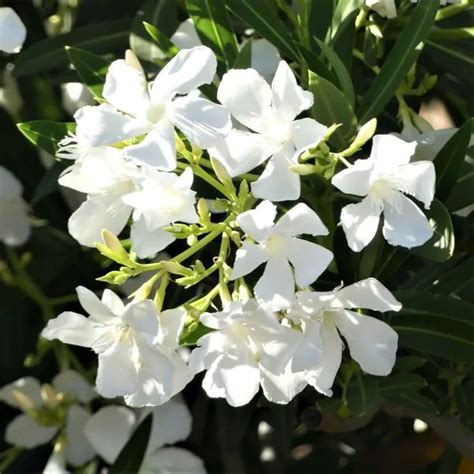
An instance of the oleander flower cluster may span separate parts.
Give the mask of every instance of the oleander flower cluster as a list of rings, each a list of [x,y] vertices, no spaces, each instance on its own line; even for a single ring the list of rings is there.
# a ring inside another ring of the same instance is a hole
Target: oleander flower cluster
[[[158,407],[174,398],[197,374],[203,372],[202,385],[209,397],[226,399],[231,406],[245,406],[260,390],[270,402],[287,403],[308,386],[330,397],[345,349],[365,373],[386,377],[395,365],[398,334],[383,320],[382,313],[399,311],[402,305],[382,283],[371,277],[348,284],[323,284],[320,279],[334,271],[335,259],[327,244],[333,233],[301,190],[321,156],[333,162],[329,185],[346,200],[339,217],[350,250],[360,253],[374,238],[385,239],[389,245],[411,248],[423,245],[434,233],[419,203],[428,210],[434,198],[435,173],[432,161],[412,160],[417,144],[392,135],[374,135],[370,156],[348,161],[349,153],[331,151],[328,142],[337,125],[328,128],[307,115],[310,108],[317,107],[319,98],[301,87],[290,65],[281,59],[270,78],[253,68],[229,70],[218,83],[215,77],[217,61],[212,50],[200,44],[179,51],[154,78],[148,78],[135,55],[128,50],[124,60],[113,61],[108,71],[100,103],[81,107],[74,115],[76,128],[59,142],[58,157],[71,163],[58,182],[83,194],[85,199],[69,218],[69,232],[80,244],[97,247],[103,255],[122,265],[101,279],[119,285],[131,278],[147,276],[126,304],[112,289],[105,289],[101,298],[83,286],[76,289],[83,313],[67,311],[49,321],[42,333],[44,338],[91,349],[98,357],[95,391],[105,398],[122,397],[128,407]],[[170,284],[202,290],[178,307],[168,307],[167,290]],[[132,426],[132,411],[120,406],[121,415],[101,414]],[[209,263],[196,260],[196,253],[211,248],[214,256]],[[204,85],[216,91],[212,101],[199,88]],[[104,452],[101,456],[110,463],[115,455]],[[189,355],[182,347],[195,346]],[[155,258],[158,253],[166,250],[166,257]],[[192,339],[198,329],[202,337]]]
[[[202,460],[188,450],[170,445],[186,439],[190,434],[192,421],[190,412],[182,399],[177,397],[160,406],[143,409],[133,409],[117,404],[106,405],[94,412],[93,402],[97,400],[97,394],[87,380],[75,371],[68,369],[57,374],[50,384],[42,384],[34,377],[24,377],[0,388],[0,401],[21,412],[6,426],[5,441],[18,449],[31,449],[50,443],[54,446],[43,472],[48,473],[64,474],[68,473],[67,465],[77,468],[85,465],[95,458],[99,458],[112,466],[136,429],[145,418],[151,416],[151,432],[147,447],[139,472],[144,474],[151,472],[187,472],[195,474],[202,474],[206,473]]]

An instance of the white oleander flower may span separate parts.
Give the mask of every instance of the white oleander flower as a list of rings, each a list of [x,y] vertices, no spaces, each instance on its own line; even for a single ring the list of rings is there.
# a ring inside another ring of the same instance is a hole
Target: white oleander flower
[[[96,106],[87,106],[78,110],[75,115],[78,129],[93,147],[108,145],[145,135],[143,141],[123,148],[125,156],[141,164],[150,165],[164,171],[173,171],[176,167],[175,126],[185,134],[191,143],[205,149],[226,136],[231,126],[229,114],[225,108],[198,96],[194,92],[201,85],[210,83],[215,75],[216,59],[213,52],[204,45],[186,50],[181,50],[160,72],[148,87],[145,75],[136,58],[114,61],[108,70],[102,96],[109,102]]]
[[[292,208],[275,223],[276,211],[276,206],[268,201],[263,201],[254,209],[240,214],[237,218],[237,223],[246,234],[257,243],[252,243],[247,240],[237,252],[231,279],[235,279],[251,273],[259,266],[266,262],[265,270],[255,286],[254,292],[258,300],[274,311],[289,308],[294,297],[295,281],[299,287],[304,288],[311,284],[326,269],[333,257],[332,252],[317,244],[296,237],[301,234],[318,235],[327,235],[328,231],[316,213],[303,203],[298,204]],[[294,270],[294,275],[291,267],[290,262]]]
[[[384,216],[383,235],[389,244],[409,248],[422,245],[433,236],[433,231],[426,217],[416,204],[403,193],[410,195],[423,203],[425,208],[429,208],[434,197],[435,183],[435,169],[433,163],[426,161],[409,162],[416,149],[416,142],[409,143],[392,135],[376,135],[373,139],[372,153],[368,159],[358,160],[350,167],[341,171],[332,178],[332,184],[343,192],[364,197],[360,203],[345,206],[342,210],[340,219],[350,248],[358,253],[371,242],[377,231],[382,211]]]
[[[126,403],[131,406],[160,405],[182,390],[191,378],[186,365],[176,351],[179,345],[179,336],[183,328],[186,312],[179,308],[157,314],[154,304],[151,300],[130,303],[125,306],[119,297],[110,290],[105,290],[100,301],[95,294],[83,287],[78,287],[77,292],[81,305],[89,314],[89,318],[74,312],[63,312],[57,318],[50,320],[41,335],[49,340],[58,339],[64,343],[91,348],[98,356],[98,369],[95,388],[100,395],[110,398],[123,396]]]
[[[152,427],[145,455],[139,471],[140,474],[160,473],[160,474],[181,472],[188,474],[198,474],[205,473],[204,465],[198,457],[184,449],[164,447],[166,445],[185,440],[190,434],[192,421],[190,413],[183,401],[175,397],[163,405],[151,409],[133,410],[123,406],[111,405],[101,409],[93,415],[86,425],[85,432],[87,437],[98,453],[107,463],[113,464],[132,435],[134,430],[147,415],[152,414]],[[173,465],[168,465],[172,459]]]
[[[313,105],[313,96],[311,92],[303,90],[297,83],[293,72],[285,61],[281,60],[271,86],[253,69],[233,69],[225,74],[218,90],[218,100],[229,109],[233,117],[243,125],[255,133],[235,129],[230,132],[227,138],[208,150],[210,155],[217,158],[226,168],[230,175],[234,177],[249,171],[270,158],[261,176],[251,185],[253,194],[257,197],[274,201],[294,200],[300,197],[300,176],[290,168],[297,164],[299,155],[304,151],[319,144],[328,129],[311,118],[295,119],[299,114]]]
[[[250,67],[255,70],[270,83],[277,69],[281,58],[277,48],[265,39],[253,39],[250,40]],[[202,44],[196,30],[192,19],[190,18],[181,23],[170,39],[179,49],[191,48]]]
[[[329,292],[320,292],[304,291],[296,293],[296,302],[288,312],[286,317],[294,324],[300,325],[303,334],[299,346],[292,357],[290,369],[296,382],[301,383],[301,377],[305,377],[306,381],[320,392],[330,396],[333,383],[341,362],[343,346],[340,333],[346,340],[351,356],[361,367],[366,372],[373,375],[385,376],[390,373],[395,362],[398,339],[398,335],[389,325],[378,319],[350,310],[356,308],[365,308],[380,312],[401,310],[401,305],[388,290],[374,278],[368,278],[343,288],[339,287]]]
[[[132,163],[125,160],[120,150],[110,147],[102,147],[91,150],[87,155],[70,167],[66,171],[58,180],[60,185],[88,194],[88,199],[69,217],[68,228],[69,232],[77,241],[83,245],[91,247],[97,242],[101,242],[101,233],[103,229],[107,229],[115,235],[119,234],[128,222],[132,212],[132,207],[122,201],[123,196],[137,190],[137,180],[140,175],[138,168]]]
[[[22,197],[22,186],[19,180],[8,170],[0,165],[0,241],[10,246],[18,246],[24,244],[28,239],[31,233],[31,229],[28,214],[28,207]]]
[[[17,53],[21,50],[26,37],[26,28],[21,19],[13,9],[9,7],[0,7],[0,51],[8,53]]]
[[[255,396],[261,384],[267,400],[273,401],[274,396],[279,397],[278,393],[274,393],[272,384],[267,384],[267,374],[282,374],[300,336],[298,332],[280,324],[274,314],[257,305],[256,300],[250,300],[245,303],[238,301],[232,302],[221,312],[203,314],[200,319],[204,325],[215,330],[199,339],[197,343],[198,347],[191,354],[189,366],[196,373],[207,369],[202,386],[210,398],[225,398],[231,406],[241,406],[246,404]]]
[[[373,10],[381,16],[391,19],[397,17],[397,11],[396,7],[395,0],[365,0],[366,6]]]
[[[82,465],[94,457],[95,452],[85,436],[84,427],[90,416],[90,412],[86,405],[96,396],[93,389],[84,378],[74,371],[68,370],[60,373],[54,378],[51,385],[41,385],[34,377],[24,377],[3,387],[0,391],[0,400],[15,408],[22,410],[23,414],[19,415],[10,422],[5,431],[5,440],[12,445],[27,449],[31,449],[51,441],[62,432],[65,436],[67,442],[65,447],[59,454],[54,452],[49,464],[60,466],[67,462],[75,466]]]
[[[175,240],[174,236],[162,228],[176,222],[195,223],[200,221],[195,209],[195,192],[190,189],[194,178],[191,168],[186,168],[180,177],[173,173],[160,172],[149,168],[143,170],[143,177],[138,181],[140,189],[123,197],[123,202],[134,209],[133,216],[134,222],[131,229],[131,237],[133,244],[133,249],[140,258],[148,257],[163,249]]]

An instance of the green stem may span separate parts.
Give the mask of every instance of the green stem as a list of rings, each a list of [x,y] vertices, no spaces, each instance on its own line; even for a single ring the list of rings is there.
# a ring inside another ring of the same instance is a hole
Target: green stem
[[[444,28],[436,29],[432,30],[429,36],[430,40],[442,39],[446,40],[465,39],[470,39],[474,37],[474,27],[464,27],[460,28]]]
[[[184,170],[190,166],[194,173],[196,175],[205,181],[212,186],[217,190],[223,195],[229,199],[232,199],[227,190],[218,180],[213,177],[208,173],[203,168],[196,164],[191,163],[187,164],[178,162],[178,168],[182,169]]]
[[[447,6],[439,10],[436,15],[435,20],[437,22],[448,18],[463,12],[464,11],[469,9],[474,3],[472,0],[462,0],[462,3]]]
[[[0,455],[5,458],[0,464],[0,473],[4,473],[8,468],[23,451],[23,449],[18,447],[12,447]]]

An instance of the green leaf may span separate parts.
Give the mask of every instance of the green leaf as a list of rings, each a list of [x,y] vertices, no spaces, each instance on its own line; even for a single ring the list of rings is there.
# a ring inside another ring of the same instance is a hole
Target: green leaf
[[[441,272],[438,270],[434,276],[430,289],[433,293],[439,293],[449,295],[474,304],[474,256],[463,261],[451,269],[445,272]]]
[[[221,0],[186,0],[186,6],[189,14],[192,19],[198,34],[202,42],[213,50],[219,62],[219,71],[221,75],[233,66],[238,54],[238,43],[226,10],[225,2]]]
[[[69,131],[75,131],[75,123],[65,123],[49,121],[32,121],[17,124],[18,128],[27,139],[38,147],[44,150],[54,156],[57,151],[57,143],[67,135]]]
[[[421,52],[423,46],[422,42],[426,39],[434,22],[435,16],[440,3],[436,1],[424,1],[418,3],[398,37],[397,41],[391,50],[380,71],[369,90],[362,99],[358,112],[359,120],[363,123],[374,117],[378,116],[392,98]]]
[[[68,165],[63,162],[57,161],[51,167],[47,169],[41,180],[35,189],[32,200],[31,201],[31,205],[35,205],[44,198],[54,192],[58,189],[58,179],[62,172],[66,169]]]
[[[458,179],[467,151],[473,129],[474,119],[469,119],[450,139],[438,153],[433,162],[435,166],[437,175],[436,190],[436,194],[438,198],[444,201],[448,198]]]
[[[472,156],[466,156],[460,172],[459,178],[451,192],[447,201],[446,204],[449,210],[453,212],[463,209],[471,205],[474,201],[474,157]]]
[[[226,0],[227,5],[231,11],[263,37],[274,45],[285,55],[296,61],[300,59],[297,48],[289,32],[288,28],[279,18],[266,0]]]
[[[392,318],[391,325],[399,335],[399,346],[405,347],[447,359],[462,362],[469,362],[474,360],[474,305],[451,297],[415,291],[411,292],[397,292],[396,296],[403,303],[403,310]]]
[[[161,51],[163,51],[164,55],[169,58],[173,57],[179,50],[179,48],[173,44],[169,38],[165,35],[156,27],[144,21],[143,25],[145,29],[149,35],[156,43]]]
[[[242,44],[240,50],[237,55],[235,59],[234,63],[232,67],[236,69],[245,69],[251,67],[252,55],[252,40],[248,40]]]
[[[82,81],[90,90],[95,97],[101,98],[103,86],[105,82],[107,72],[110,65],[110,62],[99,56],[81,49],[67,46],[66,51],[70,61]]]
[[[355,102],[355,94],[354,89],[350,75],[346,67],[337,54],[331,47],[327,45],[316,37],[312,39],[314,39],[321,50],[328,60],[330,65],[333,69],[337,77],[340,86],[342,91],[345,95],[353,109]]]
[[[427,386],[427,381],[417,374],[403,373],[405,374],[397,374],[382,378],[378,381],[378,385],[380,396],[384,397],[391,394],[396,394],[402,392],[407,392],[409,391],[416,392]]]
[[[113,51],[122,53],[128,46],[128,34],[130,27],[130,19],[125,19],[93,24],[75,29],[70,33],[36,42],[19,54],[15,62],[14,75],[18,77],[44,72],[56,68],[66,68],[68,63],[65,46],[72,46],[99,54],[109,54]]]
[[[362,375],[359,371],[350,379],[346,393],[347,406],[350,412],[354,416],[362,416],[370,412],[374,407],[378,399],[378,391],[376,378],[368,375]]]
[[[114,464],[110,467],[109,472],[111,474],[126,474],[139,472],[139,470],[146,452],[147,447],[150,436],[152,424],[152,414],[149,414],[139,425],[125,446],[120,453]]]
[[[450,214],[444,205],[436,199],[432,202],[430,210],[425,212],[433,229],[433,235],[431,239],[421,246],[410,249],[410,253],[433,261],[440,262],[447,260],[453,256],[455,244],[455,236]]]
[[[427,397],[416,392],[402,392],[394,393],[390,392],[385,395],[384,398],[396,404],[416,411],[420,411],[428,413],[437,413],[437,409],[433,402]]]
[[[397,357],[394,370],[402,372],[410,372],[417,369],[421,367],[426,363],[426,359],[420,356],[414,355],[405,356]]]
[[[311,71],[309,73],[309,90],[314,94],[315,102],[311,110],[313,117],[318,121],[327,126],[335,124],[342,124],[333,134],[330,141],[332,141],[338,150],[344,149],[355,134],[357,123],[356,117],[349,102],[339,89],[330,82]]]
[[[153,63],[157,59],[163,59],[164,52],[149,34],[149,32],[144,25],[145,22],[157,29],[167,38],[173,33],[177,26],[177,9],[175,0],[146,0],[137,12],[132,25],[129,39],[131,48],[139,58]]]

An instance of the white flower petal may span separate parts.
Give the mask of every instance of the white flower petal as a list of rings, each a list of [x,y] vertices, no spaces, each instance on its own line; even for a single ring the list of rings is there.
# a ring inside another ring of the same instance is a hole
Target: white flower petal
[[[133,223],[130,235],[132,242],[132,250],[136,253],[139,258],[147,258],[166,248],[166,247],[177,239],[170,233],[160,228],[153,231],[149,231],[146,225],[144,218],[142,217]]]
[[[107,350],[99,354],[96,382],[96,389],[99,394],[107,398],[113,398],[119,396],[123,396],[132,393],[136,390],[137,382],[137,371],[134,363],[132,359],[132,347],[129,340],[125,339],[124,341],[119,341]]]
[[[253,209],[240,214],[237,218],[236,221],[240,228],[248,235],[258,242],[265,240],[268,236],[270,231],[273,226],[277,211],[276,206],[269,201],[263,201]]]
[[[163,101],[176,94],[186,94],[204,84],[210,84],[214,77],[217,65],[216,57],[210,48],[203,46],[198,46],[191,49],[183,49],[176,54],[159,73],[152,85],[151,90],[151,96],[153,103],[158,103]]]
[[[179,25],[175,32],[170,39],[178,48],[183,49],[187,49],[192,48],[196,46],[200,46],[202,43],[198,35],[193,22],[191,18],[188,18]]]
[[[263,367],[260,368],[260,381],[265,397],[273,403],[282,404],[287,404],[307,386],[307,383],[304,372],[293,372],[288,364],[284,373],[280,375],[277,375],[269,371]]]
[[[320,324],[310,322],[305,328],[302,339],[291,360],[291,371],[296,372],[313,369],[320,363],[322,348],[321,328]]]
[[[191,415],[185,403],[179,398],[175,398],[170,400],[163,405],[146,410],[142,414],[143,419],[149,412],[153,412],[152,428],[147,448],[147,453],[150,453],[167,444],[172,444],[186,439],[191,434],[192,420]]]
[[[206,470],[203,461],[191,452],[181,448],[170,447],[160,449],[153,453],[145,457],[138,473],[139,474],[176,474],[180,473],[185,474],[206,474]]]
[[[213,103],[206,99],[198,97],[187,96],[178,98],[173,101],[171,116],[170,118],[176,126],[184,133],[191,143],[202,148],[207,148],[214,145],[223,139],[228,134],[231,129],[231,122],[229,112],[225,107]]]
[[[328,234],[328,230],[316,213],[304,203],[298,203],[290,209],[279,219],[274,228],[274,232],[292,236],[295,236],[301,234],[309,234],[315,236]]]
[[[207,395],[211,398],[226,398],[226,392],[220,369],[219,362],[222,360],[223,356],[221,356],[215,360],[215,361],[208,369],[203,379],[202,386]]]
[[[40,425],[28,415],[22,414],[13,419],[7,426],[5,432],[5,441],[12,445],[28,449],[31,449],[46,443],[52,439],[59,429],[55,426],[44,426]]]
[[[278,49],[266,39],[258,38],[260,39],[251,39],[251,67],[257,71],[261,75],[270,83],[278,67],[281,58]]]
[[[342,342],[334,325],[332,324],[321,324],[321,337],[322,343],[321,354],[321,358],[318,366],[313,369],[306,372],[307,382],[321,393],[331,397],[332,393],[331,388],[340,366],[342,358]]]
[[[274,311],[286,309],[290,306],[294,296],[294,278],[289,264],[286,258],[282,257],[271,257],[267,262],[264,272],[262,276],[254,287],[254,292],[258,300],[264,303],[265,306]]]
[[[128,64],[123,60],[117,60],[112,62],[107,73],[102,95],[111,104],[117,109],[121,111],[136,117],[145,117],[146,112],[150,105],[150,101],[147,90],[147,82],[143,71]]]
[[[90,413],[82,407],[74,405],[69,408],[67,415],[66,434],[67,443],[65,450],[65,455],[68,462],[69,463],[75,466],[81,466],[93,458],[95,454],[95,450],[94,449],[86,437],[84,429],[86,424],[91,417]]]
[[[97,396],[92,386],[86,381],[82,375],[72,370],[64,370],[54,377],[52,384],[57,391],[63,393],[73,396],[77,400],[83,403],[88,403]]]
[[[8,200],[16,197],[20,197],[22,193],[23,187],[21,183],[15,175],[10,171],[6,168],[0,165],[0,185],[1,195],[0,199],[6,199]]]
[[[109,308],[111,312],[114,316],[119,316],[123,313],[125,306],[119,296],[109,289],[105,289],[102,296],[101,300],[107,308]],[[91,315],[92,318],[96,319],[96,315]]]
[[[297,83],[293,72],[289,66],[284,60],[280,62],[272,82],[272,86],[273,107],[280,118],[288,122],[293,121],[302,111],[306,110],[312,106],[314,101],[312,92],[304,91]]]
[[[23,377],[6,385],[0,389],[0,400],[15,408],[21,408],[14,394],[16,390],[20,392],[33,402],[34,406],[40,406],[44,403],[41,394],[41,385],[38,380],[32,377]]]
[[[160,343],[172,349],[176,349],[179,345],[180,337],[184,327],[187,316],[187,311],[183,308],[173,308],[175,309],[165,310],[159,314],[160,332]]]
[[[158,316],[155,305],[152,300],[147,299],[141,301],[129,303],[126,307],[125,311],[121,317],[122,321],[135,331],[148,334],[154,338],[158,332]]]
[[[27,30],[21,19],[13,9],[9,7],[0,7],[0,51],[7,53],[17,53],[21,50],[26,37]]]
[[[24,244],[29,238],[31,234],[31,230],[30,221],[28,215],[28,207],[21,197],[18,197],[4,202],[0,197],[0,220],[1,224],[0,229],[0,241],[3,241],[6,245],[13,246],[19,246]]]
[[[111,147],[99,147],[90,150],[83,158],[65,171],[58,180],[60,185],[88,194],[102,194],[118,192],[134,178],[138,176],[138,169],[132,164],[123,159],[121,150]]]
[[[428,161],[419,161],[417,162],[403,165],[393,171],[393,183],[395,188],[414,197],[423,203],[426,209],[429,209],[431,203],[434,197],[435,189],[435,183],[436,179],[435,170],[433,163]]]
[[[371,242],[375,235],[379,224],[381,209],[372,201],[370,197],[365,197],[360,203],[347,205],[342,209],[340,218],[349,246],[353,251],[358,252],[364,248]]]
[[[296,150],[295,154],[298,156],[305,151],[318,145],[324,137],[327,132],[328,128],[315,120],[310,118],[302,118],[304,119],[295,120],[291,125],[291,139]]]
[[[337,188],[344,193],[360,196],[365,196],[368,194],[370,187],[370,179],[373,172],[374,161],[370,159],[360,159],[355,161],[353,165],[341,171],[332,177],[331,183]]]
[[[231,177],[235,177],[250,171],[265,161],[272,153],[272,145],[261,135],[238,130],[233,128],[224,140],[220,141],[212,147],[208,149],[210,156],[218,159],[223,165]]]
[[[415,203],[400,193],[395,206],[386,205],[384,209],[384,217],[383,234],[388,243],[395,246],[399,245],[403,247],[410,248],[422,245],[430,239],[433,234],[433,230],[429,223],[427,218]]]
[[[341,289],[335,293],[335,299],[330,303],[331,307],[338,308],[366,308],[381,312],[390,311],[399,311],[402,305],[384,285],[374,278],[367,278]]]
[[[232,115],[240,122],[252,130],[259,132],[266,130],[268,121],[273,119],[273,111],[271,108],[272,92],[268,83],[254,69],[230,69],[223,77],[218,90],[218,100],[229,109]]]
[[[89,142],[91,146],[97,147],[112,144],[144,134],[149,130],[149,125],[146,123],[125,115],[117,111],[110,104],[102,104],[98,106],[85,106],[78,110],[74,116],[77,124],[76,132],[77,136],[83,137]]]
[[[252,193],[259,198],[277,202],[288,200],[294,200],[299,198],[301,191],[300,179],[299,175],[291,170],[290,167],[295,164],[283,153],[277,153],[268,162],[263,172],[257,180],[251,184]]]
[[[77,240],[80,244],[91,247],[102,240],[101,235],[103,229],[108,229],[113,235],[118,235],[126,225],[131,213],[131,208],[122,202],[121,196],[115,195],[99,195],[89,197],[70,217],[68,223],[68,229],[71,236]]]
[[[123,151],[124,157],[132,160],[142,165],[148,165],[162,171],[172,171],[176,169],[176,154],[174,128],[170,122],[163,120],[149,132],[139,144],[126,147]]]
[[[380,175],[385,175],[393,171],[400,166],[410,163],[410,158],[414,155],[416,147],[416,142],[407,142],[393,135],[388,134],[386,135],[374,135],[372,142],[373,141],[370,159],[374,161],[374,172]]]
[[[107,330],[102,327],[98,327],[92,323],[89,319],[77,313],[71,312],[63,312],[57,317],[48,321],[47,325],[43,330],[41,334],[44,338],[51,340],[57,339],[64,343],[85,347],[93,347],[96,341],[102,338]]]
[[[263,247],[259,245],[247,242],[244,242],[241,248],[237,250],[236,256],[230,279],[233,280],[239,278],[250,273],[263,263],[268,259],[267,253]]]
[[[259,389],[260,377],[260,372],[257,367],[245,364],[238,361],[234,361],[226,356],[220,364],[220,370],[226,394],[226,399],[231,406],[236,407],[242,406],[248,403],[255,396]]]
[[[398,340],[398,335],[389,325],[375,318],[350,311],[341,310],[335,313],[335,324],[346,340],[348,344],[351,356],[361,367],[364,371],[373,375],[384,376],[388,375],[391,371],[395,362]]]
[[[111,405],[101,409],[92,416],[86,424],[84,430],[87,438],[97,452],[104,460],[110,464],[114,463],[123,448],[126,444],[132,432],[136,419],[135,415],[132,410],[122,406]]]
[[[43,470],[43,474],[70,474],[70,471],[67,470],[65,456],[63,451],[57,451],[57,453],[54,449],[46,464]]]
[[[326,269],[333,258],[332,252],[317,244],[300,239],[293,238],[289,238],[287,246],[288,258],[294,267],[295,273],[295,278],[297,285],[303,288],[308,286],[320,276]]]
[[[110,310],[93,292],[86,288],[82,286],[77,286],[76,291],[79,302],[84,310],[90,315],[93,315],[93,320],[98,321],[105,322],[114,317]]]

